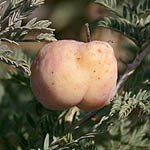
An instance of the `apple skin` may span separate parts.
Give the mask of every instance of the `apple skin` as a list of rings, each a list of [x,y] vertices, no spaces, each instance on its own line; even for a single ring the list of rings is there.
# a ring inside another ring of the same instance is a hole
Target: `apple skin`
[[[39,52],[33,62],[31,69],[31,74],[30,81],[33,93],[42,105],[48,109],[57,110],[61,110],[76,106],[86,111],[90,111],[98,109],[109,103],[112,97],[114,89],[115,89],[117,80],[117,63],[116,59],[114,55],[113,49],[107,42],[97,41],[93,41],[88,43],[80,42],[72,40],[59,40],[45,45]]]

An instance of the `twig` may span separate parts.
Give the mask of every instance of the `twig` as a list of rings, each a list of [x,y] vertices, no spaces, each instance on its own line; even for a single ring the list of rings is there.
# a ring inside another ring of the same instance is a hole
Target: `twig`
[[[84,115],[86,116],[82,117],[84,118],[82,119],[73,125],[68,128],[67,131],[67,132],[72,130],[76,127],[81,125],[82,124],[86,122],[84,121],[86,121],[93,116],[94,116],[101,110],[95,110],[97,111],[90,112]]]
[[[137,68],[141,63],[146,55],[150,52],[150,44],[145,48],[146,49],[141,52],[142,53],[137,54],[136,58],[134,59],[133,63],[129,64],[128,65],[126,72],[121,76],[117,84],[116,88],[114,92],[114,96],[113,94],[114,97],[116,95],[118,91],[127,80],[130,75],[134,73]]]
[[[74,141],[71,142],[66,144],[65,146],[64,144],[64,147],[72,145],[76,143],[80,143],[78,142],[84,139],[93,138],[95,138],[96,133],[90,133],[89,135],[89,133],[85,135],[80,137]]]

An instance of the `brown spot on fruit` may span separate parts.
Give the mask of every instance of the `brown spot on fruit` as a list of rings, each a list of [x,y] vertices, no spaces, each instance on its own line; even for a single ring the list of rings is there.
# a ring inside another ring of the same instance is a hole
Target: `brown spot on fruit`
[[[101,49],[96,50],[100,53],[102,52]]]

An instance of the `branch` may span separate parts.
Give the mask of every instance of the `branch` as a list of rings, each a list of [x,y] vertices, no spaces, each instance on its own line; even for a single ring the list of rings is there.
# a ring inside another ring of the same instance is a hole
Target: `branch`
[[[145,48],[146,49],[141,52],[142,53],[137,54],[136,58],[134,59],[133,63],[127,65],[127,69],[125,73],[121,76],[117,84],[116,88],[114,92],[114,95],[112,96],[115,96],[119,90],[127,80],[131,74],[133,74],[137,68],[141,63],[146,55],[150,52],[150,44]]]
[[[67,129],[67,133],[68,132],[72,130],[78,126],[79,126],[84,123],[90,118],[93,116],[94,116],[101,110],[95,110],[97,111],[90,112],[84,115],[86,116],[82,117],[84,118],[80,120],[74,124],[69,126]]]

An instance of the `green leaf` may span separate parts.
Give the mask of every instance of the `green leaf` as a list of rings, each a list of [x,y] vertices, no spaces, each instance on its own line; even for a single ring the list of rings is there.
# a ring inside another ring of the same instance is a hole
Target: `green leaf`
[[[123,17],[126,18],[127,16],[127,7],[125,6],[123,6]]]
[[[44,1],[46,0],[32,0],[31,2],[31,6],[34,7],[44,4]]]
[[[150,15],[148,15],[145,20],[145,26],[150,25]]]
[[[38,18],[34,18],[30,20],[26,25],[27,28],[32,28],[37,19]]]
[[[119,15],[117,8],[116,9],[117,5],[117,4],[116,0],[95,0],[95,4],[96,3],[104,7],[110,11],[111,12],[118,16],[120,16],[120,13]]]
[[[116,0],[96,0],[95,3],[97,3],[102,6],[103,6],[108,9],[111,10],[115,10],[116,8],[116,4],[117,6]]]
[[[41,40],[53,41],[55,39],[53,33],[55,30],[49,27],[51,24],[52,23],[48,20],[43,20],[37,21],[37,18],[34,18],[29,21],[25,26],[22,26],[22,22],[28,15],[32,13],[32,11],[36,9],[39,6],[44,3],[44,0],[21,0],[15,1],[17,0],[12,0],[8,2],[8,5],[5,11],[1,17],[1,22],[4,24],[8,23],[8,27],[3,27],[0,33],[1,39],[2,41],[6,41],[18,45],[17,41],[18,42],[26,41],[24,39],[25,35],[29,34],[29,32],[33,32],[33,30],[43,30],[41,31],[45,30],[50,33],[45,33],[45,31],[44,31],[45,35],[40,36]],[[29,41],[36,41],[36,38],[28,40]]]
[[[112,30],[116,31],[120,33],[128,38],[138,45],[140,44],[138,40],[140,37],[140,36],[137,31],[138,27],[137,27],[133,24],[128,21],[128,20],[122,18],[116,17],[118,18],[111,17],[107,17],[103,19],[98,19],[100,20],[96,22],[97,26],[99,26],[111,29]]]
[[[49,146],[49,134],[47,134],[44,141],[44,150],[48,150]]]
[[[26,115],[27,120],[32,127],[32,128],[36,128],[36,124],[33,118],[30,113],[27,112]]]
[[[48,28],[49,25],[51,25],[51,22],[47,20],[42,20],[37,22],[32,26],[35,28],[41,29],[44,28]]]
[[[42,33],[36,37],[36,39],[42,41],[42,40],[51,41],[56,41],[56,39],[53,34],[49,33]]]

